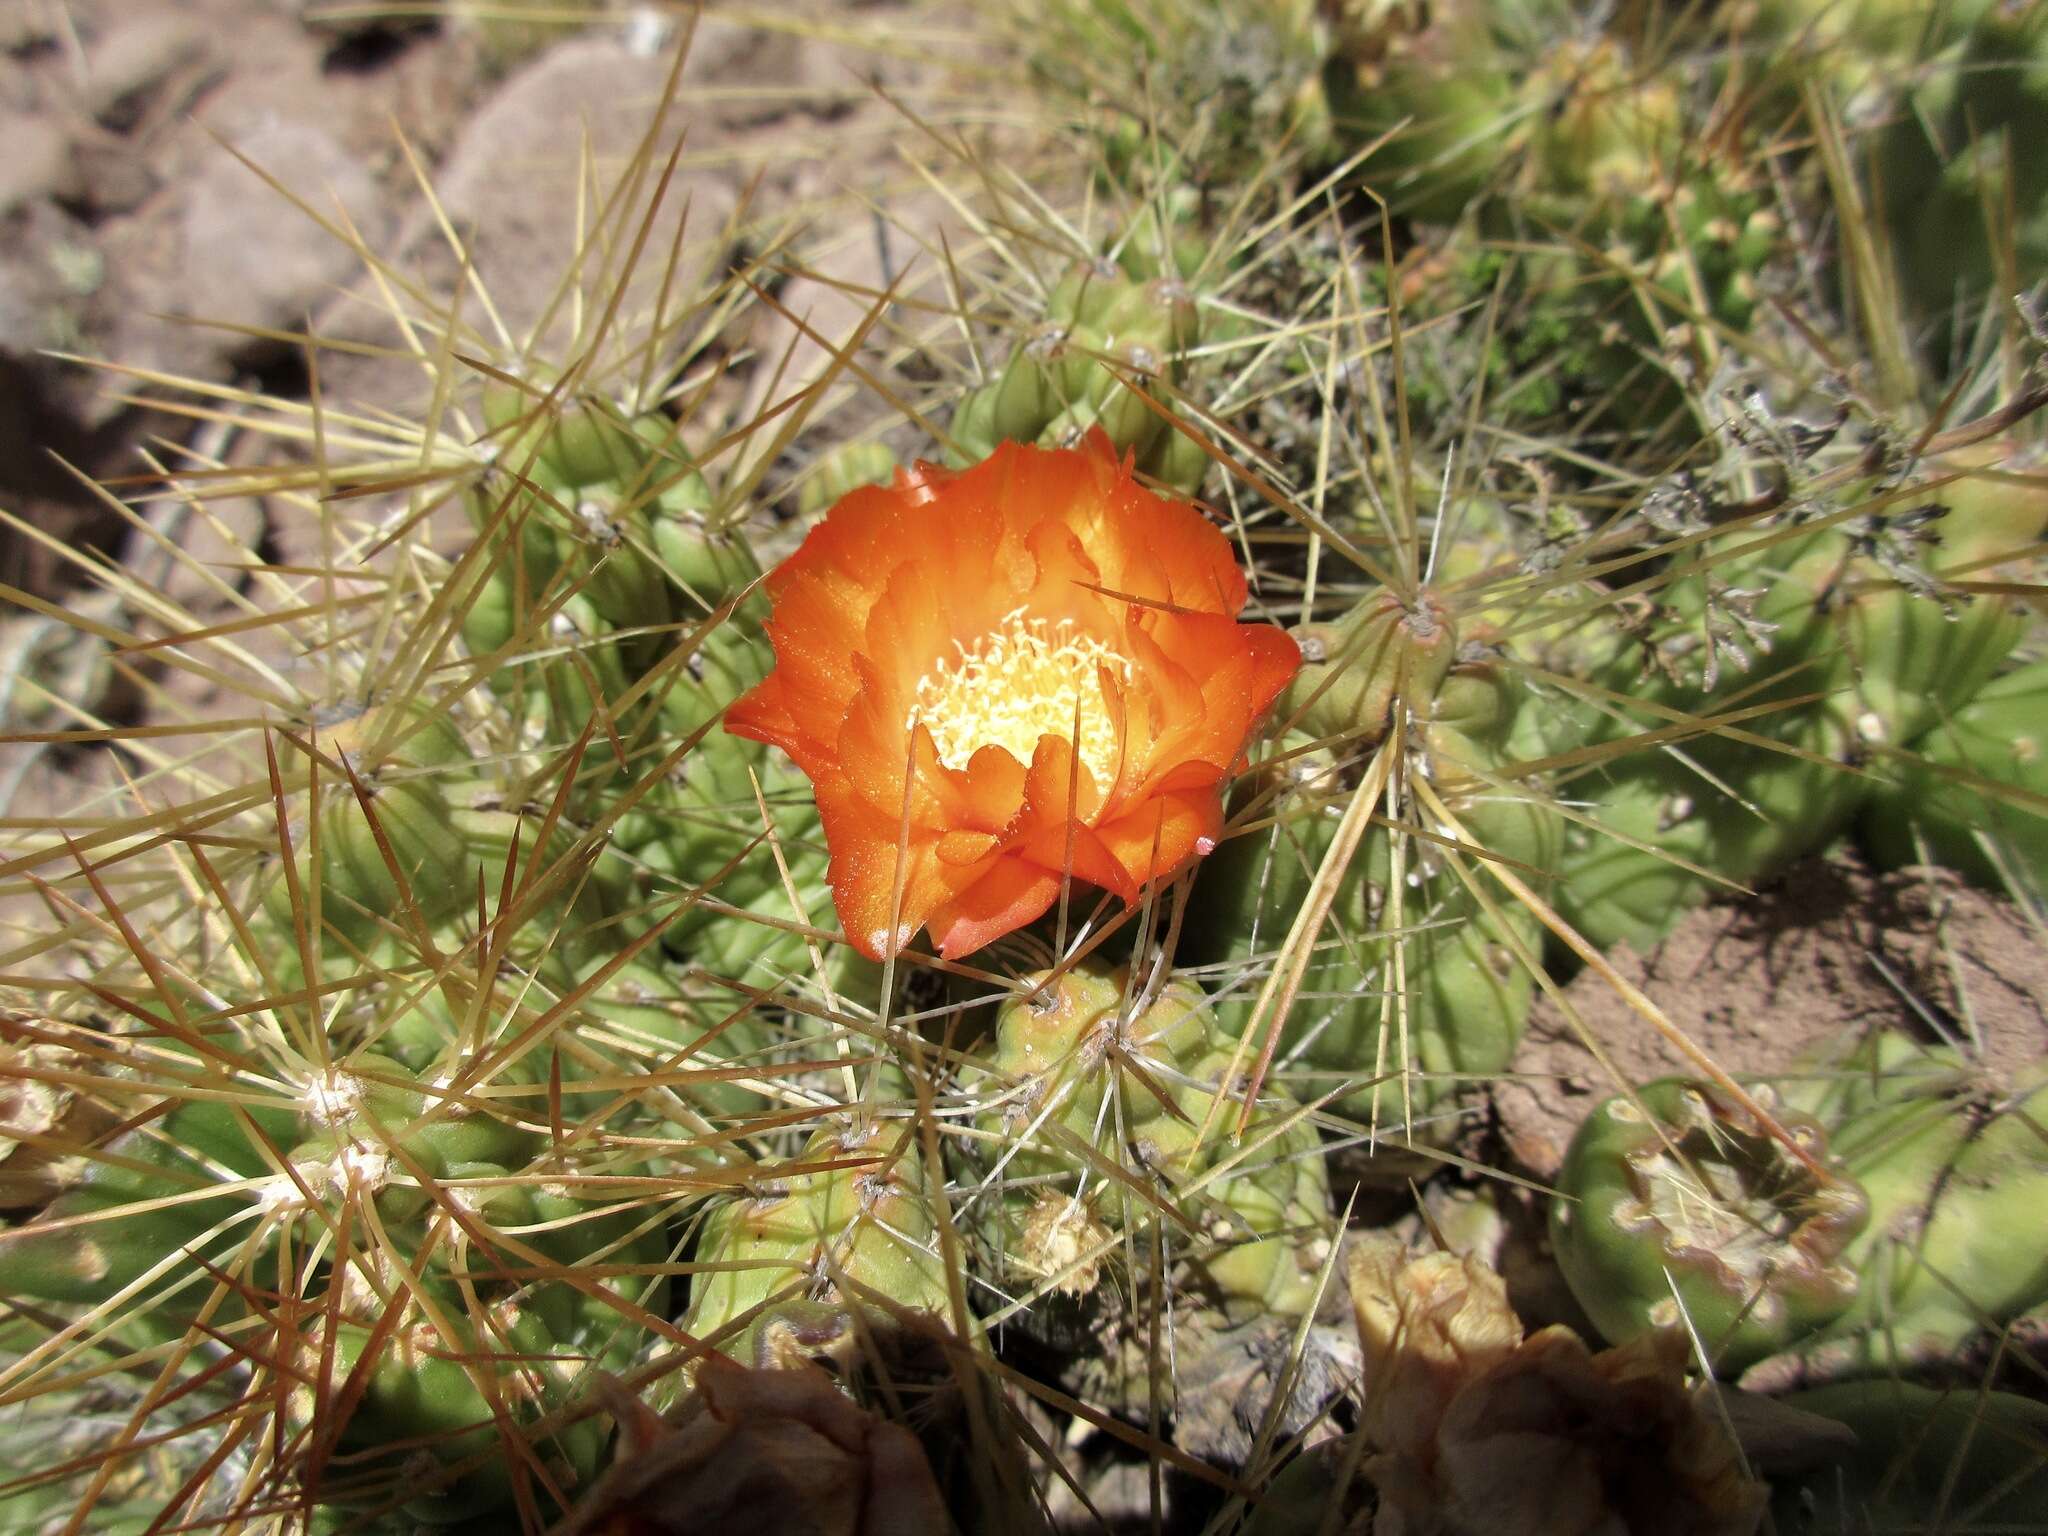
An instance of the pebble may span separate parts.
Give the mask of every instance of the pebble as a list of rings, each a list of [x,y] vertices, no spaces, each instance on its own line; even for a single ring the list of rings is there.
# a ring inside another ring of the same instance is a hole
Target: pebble
[[[150,94],[173,75],[213,60],[215,48],[206,31],[193,19],[170,13],[157,13],[130,20],[107,32],[88,52],[83,102],[90,114],[109,127],[122,128],[137,119]]]
[[[250,167],[222,148],[204,158],[187,187],[180,226],[184,260],[181,306],[192,315],[284,328],[301,324],[308,312],[357,271],[358,259],[348,247],[271,189]],[[379,197],[369,173],[324,129],[304,119],[268,117],[247,125],[214,125],[245,159],[330,219],[338,201],[359,227],[374,227]]]
[[[0,114],[0,144],[6,147],[0,158],[0,218],[24,204],[48,195],[66,195],[75,190],[75,169],[68,134],[42,115]]]

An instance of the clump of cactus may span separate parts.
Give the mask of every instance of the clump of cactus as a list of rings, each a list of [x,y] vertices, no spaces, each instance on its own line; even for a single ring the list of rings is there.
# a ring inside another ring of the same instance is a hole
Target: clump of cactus
[[[1791,1140],[1782,1146],[1737,1106],[1720,1102],[1712,1091],[1682,1080],[1666,1080],[1609,1101],[1588,1120],[1571,1146],[1552,1207],[1552,1240],[1566,1278],[1604,1335],[1618,1343],[1658,1328],[1692,1328],[1716,1365],[1732,1372],[1827,1325],[1847,1310],[1857,1294],[1858,1277],[1844,1262],[1845,1250],[1871,1216],[1861,1189],[1826,1157],[1826,1138],[1817,1124],[1780,1112],[1774,1117]]]
[[[2022,166],[1947,277],[1875,212],[1985,189],[2024,106],[2041,7],[1961,7],[1914,40],[1886,25],[1849,103],[1794,49],[1764,70],[1751,39],[1832,36],[1807,9],[1129,2],[1044,17],[1032,145],[955,136],[936,180],[975,238],[941,243],[948,303],[880,291],[824,378],[787,384],[743,331],[785,272],[722,266],[629,303],[664,181],[671,100],[603,196],[550,340],[519,343],[365,251],[434,407],[226,397],[278,464],[163,466],[156,489],[194,502],[257,495],[321,525],[322,568],[257,567],[242,618],[207,624],[104,562],[78,561],[115,607],[78,616],[94,661],[170,718],[134,732],[63,701],[46,635],[21,650],[8,717],[33,744],[119,753],[125,784],[61,815],[6,823],[5,889],[39,914],[10,941],[0,1062],[0,1405],[49,1420],[90,1401],[118,1430],[44,1468],[0,1458],[0,1508],[77,1510],[171,1522],[254,1530],[657,1526],[758,1469],[861,1527],[1043,1529],[1098,1438],[1147,1463],[1158,1522],[1199,1525],[1162,1471],[1209,1483],[1253,1529],[1306,1480],[1406,1529],[1471,1528],[1509,1441],[1542,1449],[1597,1517],[1641,1409],[1709,1531],[1753,1530],[1765,1501],[1686,1375],[1839,1391],[1811,1411],[1858,1425],[2048,1298],[2039,1071],[1999,1084],[1896,1033],[1738,1083],[1607,959],[1853,830],[1880,860],[1939,863],[2038,903],[2048,858],[2039,749],[2042,323],[2018,293],[2034,190]],[[1630,1086],[1589,1115],[1551,1206],[1555,1261],[1612,1352],[1522,1326],[1476,1258],[1400,1253],[1365,1215],[1450,1164],[1486,1173],[1485,1088],[1508,1069],[1535,998],[1590,968],[1694,1060],[1690,1077]],[[1941,1461],[1973,1505],[2024,1512],[2025,1466],[1982,1460],[1943,1417]],[[247,701],[227,723],[181,717],[153,667],[207,679]],[[1968,69],[1998,74],[1972,151],[1950,142]],[[1866,1457],[1852,1507],[1926,1509]],[[2031,1411],[1984,1397],[1981,1421],[2026,1448]],[[826,384],[868,388],[849,427]]]
[[[991,1282],[1023,1304],[1013,1326],[1042,1332],[1105,1392],[1142,1408],[1157,1388],[1141,1368],[1125,1383],[1116,1378],[1147,1354],[1147,1312],[1133,1305],[1149,1293],[1169,1305],[1186,1350],[1225,1349],[1234,1331],[1290,1330],[1316,1306],[1335,1231],[1319,1138],[1285,1091],[1272,1089],[1256,1107],[1242,1098],[1248,1063],[1218,1029],[1205,992],[1191,981],[1167,981],[1153,992],[1126,974],[1085,967],[1021,978],[1020,996],[999,1008],[986,1067],[962,1085],[979,1103],[970,1168],[981,1245],[989,1256]],[[1243,1129],[1227,1137],[1217,1124],[1227,1114]]]
[[[2035,1245],[2007,1239],[2018,1203],[2037,1197],[2048,1159],[2038,1120],[2044,1092],[2036,1082],[2001,1091],[1976,1081],[1953,1053],[1888,1033],[1802,1064],[1776,1088],[1759,1084],[1751,1096],[1777,1128],[1767,1136],[1758,1117],[1707,1085],[1673,1078],[1607,1101],[1586,1118],[1567,1156],[1551,1215],[1554,1244],[1571,1289],[1605,1335],[1618,1342],[1661,1330],[1690,1332],[1724,1372],[1759,1385],[1835,1380],[1940,1365],[1979,1328],[2002,1325],[2048,1299],[2048,1263]]]

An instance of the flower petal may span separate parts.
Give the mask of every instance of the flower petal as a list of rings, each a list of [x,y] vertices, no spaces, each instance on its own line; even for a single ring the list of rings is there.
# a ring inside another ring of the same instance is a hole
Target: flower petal
[[[934,909],[927,920],[944,958],[957,959],[1043,916],[1058,896],[1060,877],[1018,858],[997,859],[987,874],[954,899]]]
[[[982,463],[957,473],[924,465],[844,498],[769,578],[776,671],[728,709],[728,729],[784,747],[813,780],[829,850],[834,900],[852,943],[875,959],[897,952],[924,926],[946,957],[963,956],[1042,915],[1069,874],[1130,902],[1221,836],[1223,781],[1242,757],[1247,738],[1300,663],[1293,641],[1275,628],[1236,622],[1248,594],[1229,541],[1192,506],[1158,497],[1135,483],[1130,462],[1096,432],[1081,449],[1052,450],[1005,442]],[[1059,715],[1089,713],[1083,755]],[[969,657],[974,670],[934,672]],[[946,744],[942,761],[925,710]]]

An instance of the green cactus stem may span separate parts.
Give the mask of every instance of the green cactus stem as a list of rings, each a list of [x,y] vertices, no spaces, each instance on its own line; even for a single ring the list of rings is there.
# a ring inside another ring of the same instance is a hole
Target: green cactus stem
[[[1217,1032],[1201,988],[1186,980],[1168,979],[1149,1001],[1133,995],[1127,974],[1093,965],[1023,977],[1019,994],[1000,1007],[988,1074],[974,1089],[991,1102],[976,1118],[984,1180],[981,1235],[1005,1274],[1075,1302],[1097,1297],[1104,1271],[1121,1257],[1116,1235],[1140,1231],[1160,1219],[1204,1233],[1180,1282],[1228,1327],[1262,1316],[1297,1316],[1311,1304],[1330,1233],[1328,1183],[1312,1125],[1290,1116],[1291,1100],[1271,1087],[1234,1152],[1222,1130],[1201,1131],[1219,1113],[1236,1118],[1241,1089],[1230,1075],[1236,1048]]]
[[[921,1143],[907,1121],[849,1116],[813,1134],[787,1174],[774,1177],[714,1209],[698,1238],[691,1301],[684,1328],[736,1361],[757,1367],[790,1366],[821,1356],[848,1367],[864,1352],[863,1334],[894,1329],[896,1309],[946,1316],[948,1292]]]
[[[1929,860],[1960,871],[1979,883],[2048,893],[2048,662],[2035,660],[1991,682],[1913,743],[1911,750],[1888,763],[1894,776],[1866,805],[1861,824],[1865,844],[1887,868]]]
[[[1275,707],[1278,717],[1318,737],[1354,737],[1367,746],[1384,735],[1396,704],[1423,709],[1447,674],[1458,653],[1457,628],[1449,607],[1426,590],[1411,601],[1387,591],[1370,596],[1336,624],[1303,626],[1294,632],[1303,654],[1303,669]]]
[[[1708,1084],[1669,1078],[1607,1101],[1587,1116],[1567,1154],[1551,1209],[1552,1244],[1572,1292],[1610,1342],[1620,1344],[1657,1328],[1691,1327],[1717,1370],[1732,1373],[1829,1323],[1847,1310],[1857,1295],[1858,1274],[1842,1262],[1848,1245],[1869,1219],[1868,1199],[1844,1168],[1829,1156],[1826,1133],[1816,1120],[1779,1110],[1779,1121],[1822,1172],[1817,1175],[1753,1119]]]

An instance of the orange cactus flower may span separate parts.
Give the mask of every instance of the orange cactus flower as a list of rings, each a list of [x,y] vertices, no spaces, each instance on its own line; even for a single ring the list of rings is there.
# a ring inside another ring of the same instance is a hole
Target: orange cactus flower
[[[727,710],[727,730],[784,748],[812,780],[831,857],[830,880],[843,929],[863,954],[883,960],[927,927],[943,956],[961,957],[1038,918],[1056,899],[1064,870],[1134,903],[1144,885],[1212,848],[1222,825],[1222,782],[1241,761],[1247,735],[1300,665],[1297,645],[1279,628],[1235,622],[1248,594],[1228,541],[1190,505],[1151,494],[1098,431],[1080,448],[1051,450],[1005,442],[984,462],[956,474],[922,462],[889,485],[850,492],[766,580],[774,609],[766,627],[777,659],[771,675]]]

